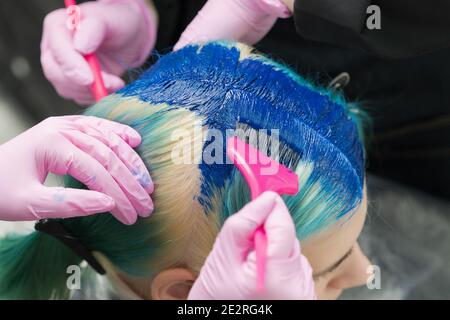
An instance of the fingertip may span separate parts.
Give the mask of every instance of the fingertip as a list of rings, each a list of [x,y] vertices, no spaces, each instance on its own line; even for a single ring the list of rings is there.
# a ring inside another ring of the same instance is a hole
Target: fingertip
[[[288,209],[284,201],[281,197],[282,196],[277,195],[274,200],[274,203],[272,211],[274,214],[267,219],[266,224],[267,225],[274,225],[286,227],[291,225],[292,218]]]
[[[248,204],[249,205],[254,205],[262,208],[266,208],[270,211],[273,207],[277,198],[279,198],[278,194],[272,191],[265,191],[260,195],[253,201]]]
[[[149,194],[153,193],[154,189],[154,184],[152,179],[147,169],[144,166],[143,170],[139,169],[139,168],[132,171],[133,176],[135,176],[140,184],[148,194]]]
[[[146,194],[145,195],[145,199],[141,199],[143,200],[139,201],[141,209],[137,211],[140,217],[149,217],[153,211],[154,207],[154,205],[150,195]]]
[[[152,194],[154,191],[154,184],[152,180],[151,179],[150,175],[149,174],[150,183],[147,183],[149,184],[143,186],[146,191],[148,194]]]
[[[95,51],[93,49],[92,51],[84,37],[85,36],[80,36],[78,32],[74,37],[74,46],[75,50],[84,55],[90,54],[91,53]]]
[[[126,133],[128,137],[128,144],[133,148],[134,148],[140,145],[142,141],[142,138],[140,134],[134,129],[128,126],[127,125],[126,132]]]
[[[114,209],[116,205],[114,199],[106,195],[103,195],[101,201],[103,204],[105,212],[106,211],[110,211]]]
[[[137,216],[136,214],[126,215],[118,214],[120,215],[114,214],[113,214],[119,221],[125,225],[133,225],[137,220]]]
[[[88,54],[88,53],[85,47],[86,47],[86,42],[84,34],[80,32],[78,32],[74,35],[74,39],[73,42],[75,50],[82,54]]]
[[[137,219],[137,215],[134,215],[128,218],[128,225],[132,225],[136,223]]]
[[[154,210],[153,202],[151,200],[151,205],[148,206],[148,211],[141,213],[140,216],[144,218],[147,218],[151,216]]]
[[[258,197],[267,201],[278,201],[276,200],[281,199],[278,193],[277,193],[273,191],[265,191]]]
[[[286,204],[282,198],[279,194],[275,193],[275,197],[274,202],[275,200],[275,206],[279,208],[286,209],[287,211],[287,207]]]
[[[132,148],[134,148],[140,145],[142,139],[141,136],[136,130],[129,126],[125,124],[118,123],[118,122],[111,121],[109,122],[113,124],[111,129],[115,134],[117,136],[124,141]]]
[[[125,85],[125,83],[120,77],[113,75],[105,73],[102,73],[104,81],[105,81],[105,86],[110,94],[124,87]]]
[[[231,223],[231,229],[235,229],[242,234],[255,231],[254,230],[258,227],[264,224],[267,218],[273,210],[274,204],[275,206],[276,193],[270,192],[265,192],[242,208],[239,212],[227,219],[229,226]]]

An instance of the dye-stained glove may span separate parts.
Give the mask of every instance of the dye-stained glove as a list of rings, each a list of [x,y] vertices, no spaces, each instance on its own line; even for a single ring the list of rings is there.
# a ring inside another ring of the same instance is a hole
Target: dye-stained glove
[[[137,67],[144,63],[154,46],[156,38],[157,20],[155,10],[147,5],[144,0],[98,0],[80,4],[71,19],[65,9],[58,9],[48,14],[44,20],[43,33],[41,44],[41,62],[45,76],[53,85],[58,93],[65,98],[72,99],[83,106],[95,101],[90,89],[93,79],[92,73],[82,55],[96,52],[102,67],[105,86],[108,92],[113,92],[124,86],[124,82],[119,76],[123,74],[126,69]],[[76,23],[79,27],[74,29]]]
[[[189,294],[188,298],[193,300],[230,299],[246,300],[251,299],[316,299],[311,267],[306,258],[301,253],[299,242],[297,238],[293,221],[281,197],[272,192],[265,192],[234,215],[227,219],[216,240],[215,244]],[[263,225],[267,235],[268,247],[264,290],[258,293],[257,289],[256,258],[252,240],[255,230]]]
[[[282,0],[209,0],[189,25],[173,49],[177,50],[191,43],[201,42],[201,43],[213,40],[231,40],[240,41],[249,44],[254,44],[263,38],[270,30],[278,18],[285,18],[291,15],[289,10]]]
[[[127,126],[95,117],[81,116],[66,116],[49,118],[0,146],[0,220],[15,221],[30,221],[45,218],[65,218],[90,215],[95,213],[110,212],[124,224],[133,224],[139,216],[146,217],[150,215],[153,209],[153,204],[149,195],[153,190],[153,183],[144,164],[132,148],[141,144],[141,137],[135,130]],[[47,187],[43,184],[49,172],[59,175],[69,174],[92,190],[86,190],[55,187]]]

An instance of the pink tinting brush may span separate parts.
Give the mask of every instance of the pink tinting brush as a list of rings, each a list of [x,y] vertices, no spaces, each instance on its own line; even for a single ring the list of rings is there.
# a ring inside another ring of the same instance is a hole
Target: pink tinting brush
[[[101,73],[101,66],[97,57],[94,53],[84,55],[85,60],[88,62],[94,78],[94,82],[91,88],[93,94],[96,101],[98,101],[104,97],[108,94],[106,89],[104,83]],[[68,8],[72,6],[76,6],[76,0],[64,0],[65,6]]]
[[[252,201],[261,194],[266,191],[273,191],[281,195],[284,194],[293,195],[298,192],[298,176],[286,167],[266,156],[256,149],[235,137],[227,139],[227,154],[234,164],[243,175],[250,188]],[[256,255],[257,275],[257,290],[264,290],[265,269],[267,257],[267,239],[264,228],[261,227],[256,230],[254,237]]]

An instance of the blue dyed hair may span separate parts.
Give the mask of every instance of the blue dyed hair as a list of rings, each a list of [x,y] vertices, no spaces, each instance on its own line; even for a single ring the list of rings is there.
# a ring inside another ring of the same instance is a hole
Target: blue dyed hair
[[[174,165],[170,155],[176,145],[172,133],[181,128],[192,131],[195,125],[200,125],[204,131],[215,129],[224,134],[227,129],[244,129],[250,135],[249,142],[268,154],[274,130],[278,130],[281,148],[275,159],[298,173],[300,190],[297,195],[284,197],[295,222],[299,239],[304,239],[326,228],[346,216],[350,216],[362,201],[364,180],[364,155],[361,112],[356,106],[351,106],[340,96],[314,85],[282,65],[251,51],[249,47],[233,43],[211,43],[203,46],[189,46],[179,51],[164,56],[136,81],[87,110],[86,114],[112,120],[129,125],[138,131],[144,140],[137,150],[149,169],[156,185],[154,195],[155,211],[150,218],[140,220],[133,226],[122,225],[109,214],[62,220],[65,227],[80,238],[91,250],[102,253],[121,271],[132,276],[148,276],[168,266],[184,265],[198,272],[212,246],[217,233],[226,218],[240,209],[250,200],[248,187],[239,172],[233,165],[219,163]],[[56,250],[60,253],[49,264],[60,266],[77,259],[63,247],[54,245],[54,240],[44,235],[35,235],[27,237],[25,255],[34,254],[30,247],[50,255]],[[0,297],[12,291],[22,293],[35,289],[36,281],[21,274],[19,288],[12,283],[0,284]],[[49,283],[41,297],[65,295],[64,288],[56,292],[57,283]],[[20,274],[20,270],[26,268],[29,276],[32,265],[17,264],[10,264],[9,272]],[[255,137],[260,137],[259,129],[270,129],[265,134],[268,142],[259,144]],[[12,249],[0,242],[0,260]],[[213,142],[200,140],[201,151],[206,152]],[[70,178],[66,184],[70,187],[84,187]],[[0,263],[0,280],[4,281],[6,268]],[[18,239],[9,239],[17,245]]]

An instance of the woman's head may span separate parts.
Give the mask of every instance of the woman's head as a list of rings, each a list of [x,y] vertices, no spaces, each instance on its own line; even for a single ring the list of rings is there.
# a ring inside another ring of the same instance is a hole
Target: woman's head
[[[155,184],[154,200],[155,210],[150,218],[142,219],[132,226],[123,225],[107,214],[60,221],[64,226],[100,257],[104,264],[117,271],[120,277],[145,296],[153,298],[170,297],[171,293],[184,294],[179,288],[194,279],[204,262],[225,219],[237,211],[250,200],[248,187],[237,169],[227,161],[224,150],[226,137],[237,135],[297,173],[299,177],[299,191],[297,195],[284,198],[296,225],[297,234],[317,276],[319,296],[332,297],[339,289],[351,284],[356,278],[342,272],[349,280],[330,278],[337,270],[327,271],[345,257],[340,268],[352,261],[361,265],[363,259],[355,243],[365,218],[364,163],[360,115],[358,109],[349,105],[339,96],[314,86],[285,67],[257,54],[252,53],[250,48],[235,44],[213,43],[202,46],[191,46],[163,57],[137,81],[90,108],[85,114],[109,119],[129,125],[138,131],[143,139],[137,150],[149,169]],[[0,243],[0,257],[13,242],[25,248],[31,246],[43,256],[53,254],[61,263],[52,263],[62,279],[68,264],[76,264],[81,260],[46,235],[34,234],[25,238],[14,238]],[[16,281],[24,286],[37,286],[38,279],[28,279],[20,273],[20,269],[33,267],[14,257],[10,249],[9,258],[17,262],[7,269],[0,261],[0,275],[3,279],[14,270],[14,279],[0,285],[0,296],[13,291],[11,281]],[[57,276],[50,280],[48,289],[38,297],[59,293],[53,290]],[[49,263],[43,259],[38,267],[43,271]],[[70,187],[83,187],[72,180],[66,184]]]

